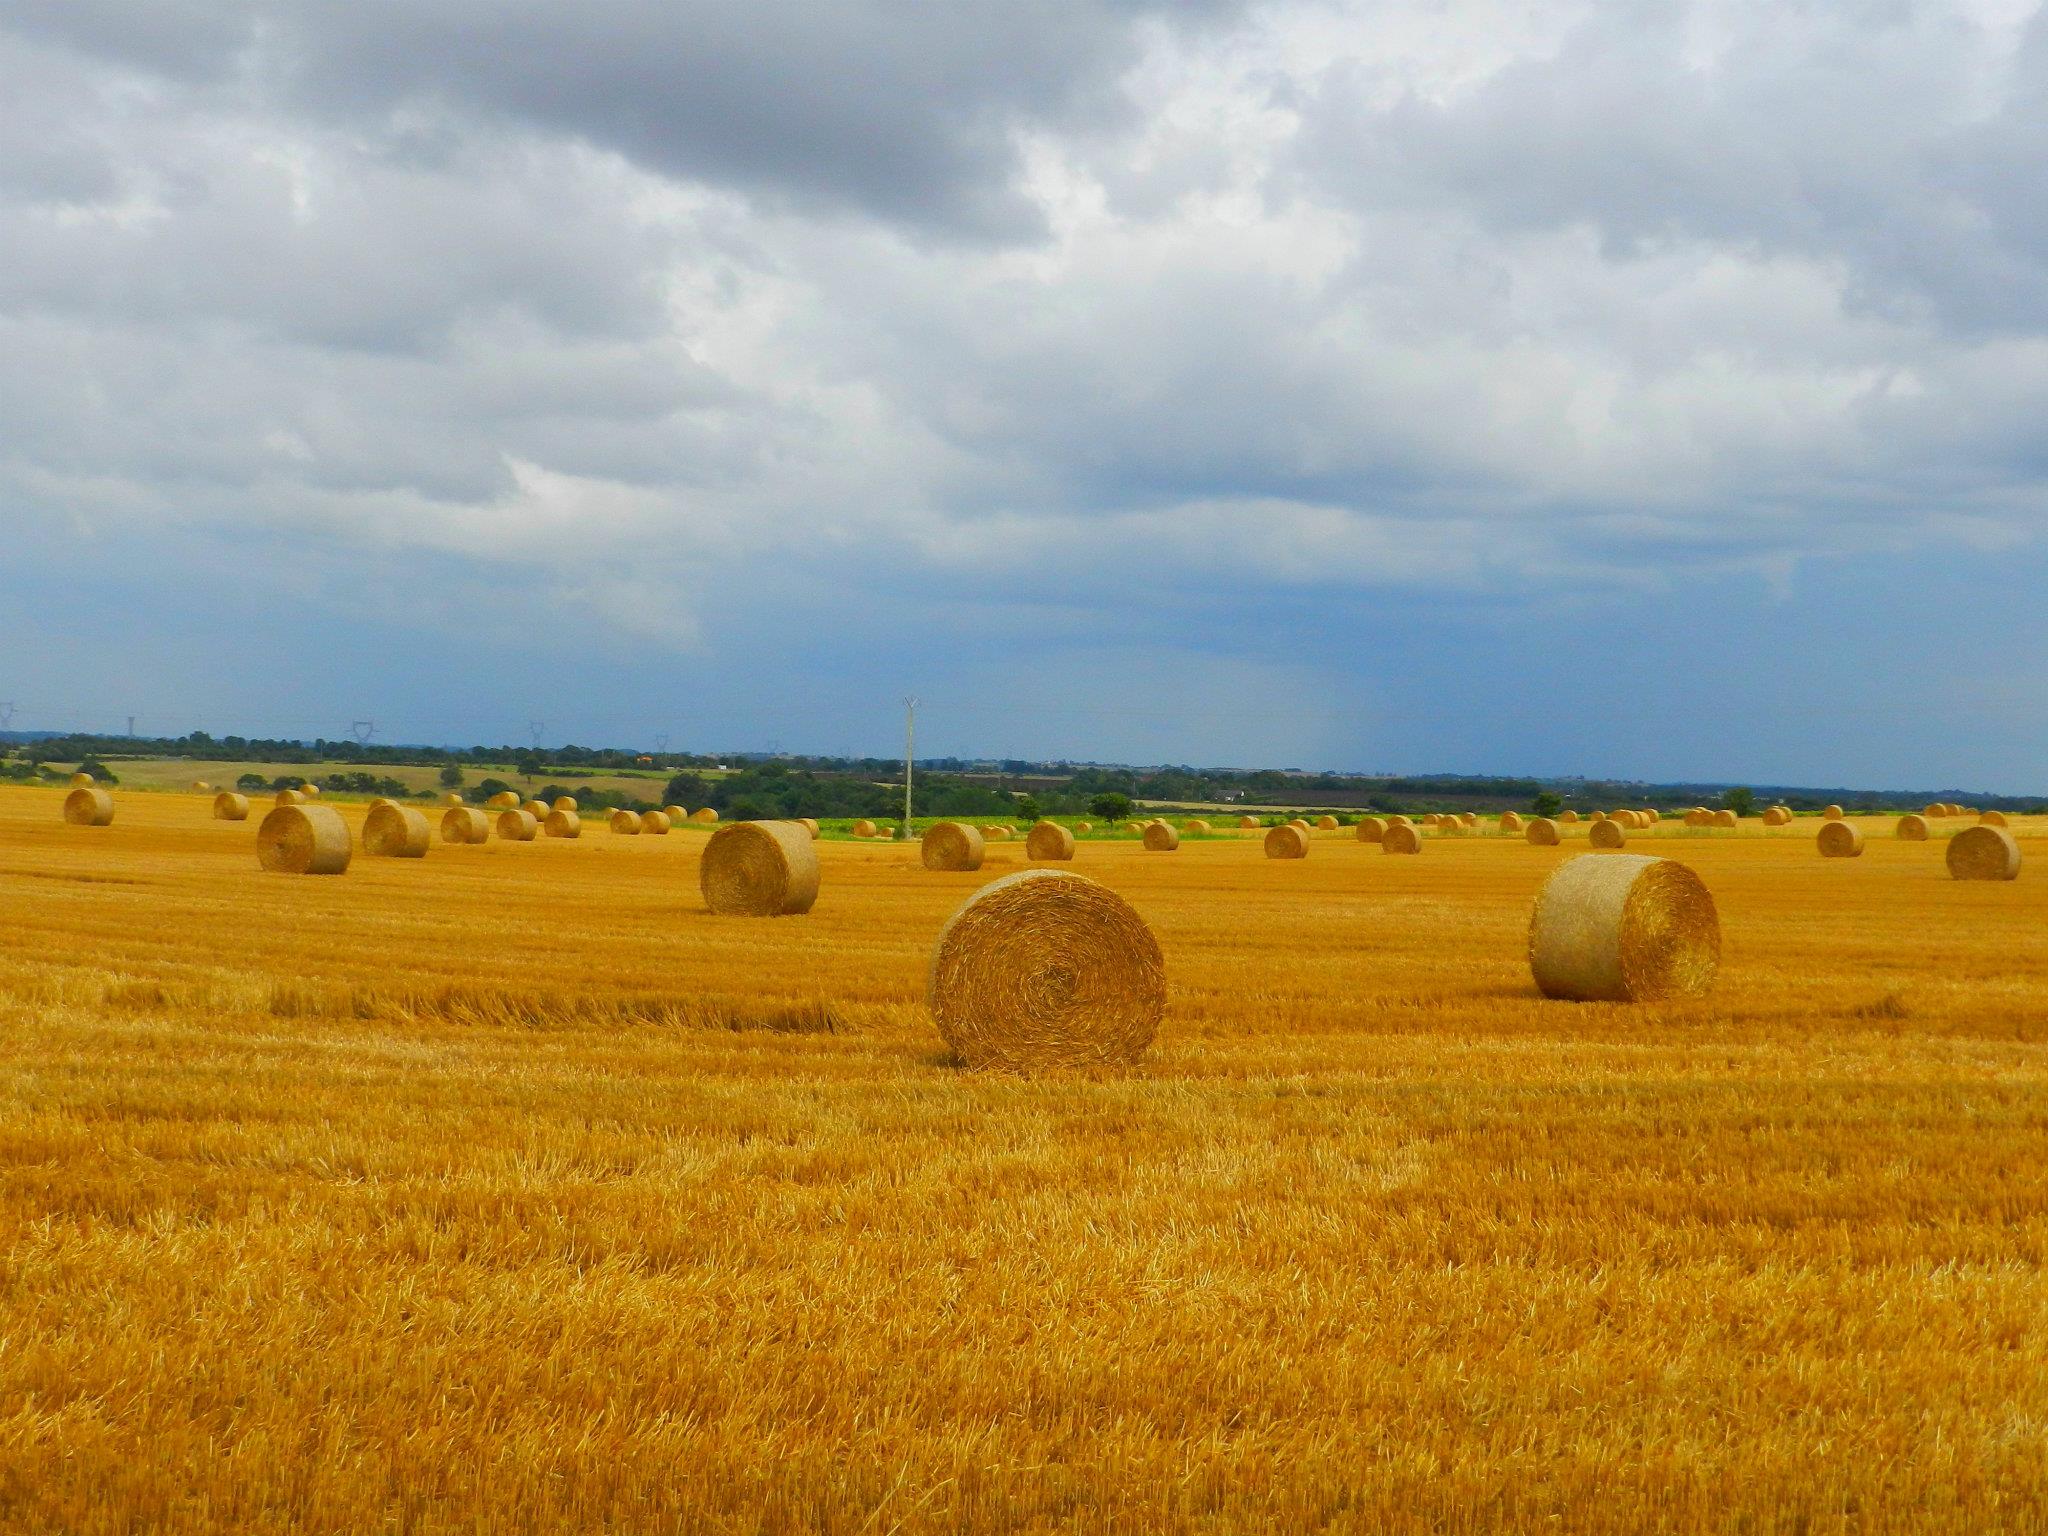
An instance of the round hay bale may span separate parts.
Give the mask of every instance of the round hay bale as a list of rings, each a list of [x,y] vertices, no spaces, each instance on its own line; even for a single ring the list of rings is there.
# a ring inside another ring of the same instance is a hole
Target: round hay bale
[[[578,811],[557,809],[550,811],[543,824],[546,837],[571,840],[580,839],[581,819]]]
[[[1069,861],[1075,856],[1075,841],[1073,833],[1063,826],[1048,820],[1042,820],[1033,825],[1026,837],[1026,858],[1035,861]]]
[[[1194,818],[1184,822],[1181,831],[1186,834],[1208,834],[1211,830],[1211,825],[1206,819]]]
[[[700,887],[708,909],[719,915],[771,917],[806,913],[812,908],[819,891],[819,867],[816,847],[807,832],[793,821],[737,822],[720,828],[705,844],[700,861]]]
[[[114,805],[111,794],[104,789],[92,786],[75,788],[68,792],[61,812],[66,823],[79,826],[102,827],[112,824],[114,816]]]
[[[1863,853],[1864,839],[1861,830],[1847,820],[1823,820],[1816,839],[1818,851],[1825,858],[1858,858]]]
[[[1083,834],[1092,832],[1093,828],[1092,822],[1085,820],[1076,822],[1074,829],[1076,833]]]
[[[648,811],[640,817],[641,832],[645,835],[665,836],[671,831],[671,820],[664,811]]]
[[[318,798],[321,794],[321,788],[316,784],[308,783],[302,786],[301,793],[310,801]]]
[[[1996,827],[2007,827],[2008,819],[2003,812],[1995,810],[1988,810],[1981,813],[1978,818],[1979,824]]]
[[[1458,820],[1461,827],[1468,830],[1476,828],[1478,821],[1478,817],[1476,813],[1468,811],[1459,815]]]
[[[1925,816],[1915,814],[1907,814],[1900,817],[1895,826],[1895,838],[1904,841],[1926,841],[1930,835]]]
[[[1560,835],[1557,824],[1553,819],[1537,817],[1530,820],[1527,826],[1525,835],[1528,843],[1539,846],[1557,846],[1560,842]]]
[[[1390,814],[1386,819],[1387,826],[1411,824],[1411,818],[1404,814]]]
[[[877,830],[876,825],[872,820],[862,819],[854,822],[851,831],[853,836],[861,838],[870,838],[874,836]]]
[[[1355,825],[1354,834],[1358,842],[1378,844],[1382,841],[1387,831],[1387,823],[1378,817],[1362,817]]]
[[[935,942],[928,978],[927,1002],[943,1040],[968,1067],[1027,1071],[1129,1064],[1140,1057],[1156,1036],[1165,1006],[1164,958],[1150,928],[1122,897],[1093,881],[1066,871],[1029,870],[995,881],[972,895],[948,921]]]
[[[612,810],[608,815],[607,821],[608,830],[615,835],[630,836],[638,836],[641,830],[640,817],[634,812],[621,808]]]
[[[95,786],[97,782],[93,775],[87,773],[79,772],[72,775],[69,782],[70,788],[90,788]]]
[[[985,852],[985,840],[980,830],[972,826],[955,822],[941,822],[928,829],[921,841],[921,860],[925,869],[946,872],[961,872],[977,870],[982,866]]]
[[[299,791],[287,788],[276,792],[273,803],[277,806],[288,806],[306,803],[306,797]]]
[[[489,822],[485,813],[479,809],[463,806],[446,808],[441,821],[440,834],[443,841],[450,844],[481,845],[489,839]]]
[[[551,813],[552,807],[542,801],[530,799],[522,802],[520,808],[535,818],[537,824],[545,822],[547,816]]]
[[[1440,826],[1443,818],[1437,813],[1426,813],[1422,819],[1422,827],[1434,829]]]
[[[1780,827],[1788,825],[1793,821],[1793,813],[1790,808],[1782,805],[1774,805],[1766,810],[1762,819],[1765,826]]]
[[[1318,830],[1333,831],[1338,830],[1339,822],[1334,815],[1325,814],[1316,818],[1315,826]]]
[[[557,798],[551,805],[551,811],[573,814],[580,814],[580,804],[574,797],[565,795]]]
[[[381,806],[397,806],[399,802],[387,797],[379,797],[369,801],[369,808],[374,809]]]
[[[1838,821],[1844,819],[1844,810],[1839,804],[1829,804],[1822,812],[1823,820]]]
[[[268,813],[259,827],[257,846],[260,867],[267,872],[309,875],[339,875],[347,870],[353,853],[351,833],[341,814],[331,807],[302,805],[276,807]]]
[[[1945,818],[1949,813],[1949,809],[1946,803],[1936,803],[1927,804],[1923,809],[1922,815],[1930,819]]]
[[[1575,824],[1580,820],[1579,813],[1575,810],[1568,809],[1560,813],[1554,820],[1564,824]]]
[[[796,818],[797,824],[803,826],[812,839],[816,840],[819,835],[819,822],[814,818]]]
[[[1596,825],[1603,823],[1609,818],[1605,811],[1595,809],[1590,815],[1588,819],[1591,824]]]
[[[372,807],[364,823],[362,834],[363,851],[368,857],[420,858],[425,856],[431,839],[431,826],[422,812],[386,801]]]
[[[1163,821],[1156,821],[1146,827],[1143,839],[1144,847],[1150,851],[1173,851],[1177,849],[1180,841],[1178,831]]]
[[[1404,824],[1388,828],[1380,843],[1384,854],[1418,854],[1422,847],[1422,840],[1418,829],[1411,825]]]
[[[1716,828],[1728,829],[1738,827],[1738,818],[1734,810],[1725,808],[1715,811],[1712,815],[1711,825]]]
[[[1596,849],[1613,850],[1622,848],[1626,841],[1626,830],[1621,822],[1611,818],[1594,822],[1590,830],[1589,839],[1590,846]]]
[[[538,834],[539,824],[533,816],[522,808],[516,807],[502,810],[496,819],[495,828],[497,837],[503,841],[532,842]]]
[[[1694,807],[1686,811],[1683,816],[1683,824],[1688,827],[1705,827],[1711,825],[1711,813],[1704,808]]]
[[[1966,829],[1949,840],[1946,852],[1946,863],[1950,875],[1957,880],[2007,881],[2017,879],[2021,865],[2021,853],[2018,843],[2008,831],[1994,826],[1977,825]]]
[[[191,792],[198,794],[205,794],[213,792],[213,786],[207,781],[194,781],[191,785]]]
[[[1658,824],[1661,820],[1661,812],[1657,809],[1653,807],[1646,809],[1644,813],[1649,823],[1653,826]]]
[[[1538,988],[1547,997],[1580,1001],[1648,1001],[1703,994],[1712,986],[1721,956],[1718,918],[1710,892],[1689,868],[1667,859],[1625,853],[1611,858],[1582,855],[1560,864],[1539,892],[1532,913],[1529,936],[1530,965]]]
[[[486,803],[486,809],[493,811],[502,811],[518,809],[521,804],[521,797],[512,791],[502,791],[489,797]]]
[[[466,803],[460,793],[450,792],[443,795],[441,803],[446,807],[463,807]]]
[[[1258,818],[1250,816],[1240,816],[1237,823],[1239,830],[1256,830],[1260,825]]]
[[[680,805],[670,805],[662,808],[663,812],[668,818],[673,827],[678,827],[687,822],[689,814],[686,808]]]
[[[719,814],[716,809],[707,806],[692,812],[690,818],[692,822],[703,824],[716,824],[719,820]]]
[[[226,791],[217,795],[213,802],[213,817],[218,820],[239,822],[247,819],[251,807],[247,796],[236,792]]]
[[[1268,859],[1300,859],[1306,857],[1309,850],[1309,839],[1297,828],[1290,825],[1283,825],[1269,830],[1264,839],[1264,853]]]
[[[1523,818],[1513,810],[1502,813],[1499,819],[1500,830],[1504,833],[1511,833],[1523,831],[1524,826]]]

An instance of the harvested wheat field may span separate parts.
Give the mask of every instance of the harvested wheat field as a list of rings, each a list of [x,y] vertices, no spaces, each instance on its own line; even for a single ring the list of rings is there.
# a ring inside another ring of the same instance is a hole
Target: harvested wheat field
[[[25,1530],[787,1531],[2028,1530],[2048,1525],[2048,947],[2048,878],[1952,880],[1941,843],[1902,842],[1872,817],[1860,859],[1815,858],[1814,821],[1717,831],[1661,822],[1628,843],[1695,871],[1719,909],[1721,970],[1708,995],[1644,1005],[1544,1001],[1527,962],[1531,903],[1551,870],[1589,850],[1583,823],[1546,848],[1512,835],[1444,839],[1406,860],[1346,836],[1275,861],[1252,839],[1191,839],[1165,859],[1126,839],[1084,839],[1069,868],[1121,896],[1159,942],[1168,992],[1156,1040],[1133,1066],[1033,1077],[961,1070],[925,1009],[934,940],[963,901],[1029,862],[1023,844],[993,845],[975,872],[927,870],[915,844],[821,840],[816,907],[797,917],[713,917],[698,893],[703,836],[432,844],[423,859],[356,859],[340,877],[298,880],[259,868],[253,825],[214,821],[207,798],[126,794],[110,827],[67,826],[60,791],[0,789],[0,1118],[7,1260],[0,1286],[0,1527]]]

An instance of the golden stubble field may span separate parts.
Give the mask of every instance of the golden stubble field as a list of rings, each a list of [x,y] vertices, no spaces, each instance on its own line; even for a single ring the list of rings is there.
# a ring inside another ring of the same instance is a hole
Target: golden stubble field
[[[1006,844],[977,875],[931,875],[901,846],[824,844],[825,892],[807,919],[711,919],[696,898],[697,835],[450,849],[322,880],[261,875],[248,825],[213,824],[199,798],[129,795],[110,829],[62,827],[54,792],[0,789],[0,1526],[25,1530],[785,1531],[2036,1530],[2048,1524],[2048,866],[2003,885],[1951,883],[1938,848],[1876,838],[1860,861],[1817,859],[1811,833],[1634,836],[1693,865],[1720,902],[1726,962],[1714,996],[1670,1007],[1544,1003],[1523,959],[1529,900],[1564,850],[1465,835],[1398,859],[1327,833],[1303,863],[1265,861],[1253,839],[1187,843],[1174,855],[1086,842],[1074,866],[1126,894],[1163,941],[1173,993],[1161,1042],[1137,1071],[1033,1081],[950,1067],[920,1003],[930,939],[967,893],[1024,861]]]

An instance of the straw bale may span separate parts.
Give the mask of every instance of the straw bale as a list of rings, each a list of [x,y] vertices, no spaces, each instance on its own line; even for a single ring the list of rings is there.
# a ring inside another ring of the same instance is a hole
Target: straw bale
[[[1907,814],[1900,817],[1895,827],[1895,838],[1904,841],[1927,841],[1929,834],[1926,817],[1918,814]]]
[[[942,822],[931,827],[921,839],[921,860],[926,869],[945,872],[960,872],[978,870],[984,861],[986,841],[978,827],[956,822]]]
[[[365,820],[362,833],[362,844],[365,855],[375,857],[420,858],[425,856],[432,836],[432,827],[421,811],[386,801],[372,807]]]
[[[1824,858],[1852,858],[1861,856],[1864,845],[1863,833],[1856,825],[1845,820],[1823,820],[1816,839],[1818,852]]]
[[[700,861],[700,887],[708,909],[719,915],[767,917],[807,913],[818,896],[820,875],[816,845],[802,826],[786,821],[740,822],[721,827],[705,844]]]
[[[644,835],[666,836],[671,830],[671,820],[664,811],[648,811],[640,817],[641,830]]]
[[[1626,841],[1626,829],[1620,821],[1610,818],[1595,822],[1590,829],[1589,840],[1590,846],[1596,849],[1613,850],[1622,848]]]
[[[1631,854],[1602,857],[1585,854],[1560,864],[1539,892],[1532,913],[1529,937],[1530,965],[1538,988],[1548,997],[1584,1001],[1649,1001],[1702,994],[1711,987],[1719,965],[1720,941],[1717,913],[1710,893],[1692,870],[1671,860]]]
[[[489,834],[489,820],[482,810],[464,806],[446,808],[441,821],[440,832],[442,841],[453,844],[478,845],[487,842]]]
[[[1957,880],[2007,881],[2017,879],[2022,864],[2019,844],[2009,831],[1993,826],[1977,825],[1966,829],[1949,840],[1946,852],[1946,863],[1950,875]]]
[[[98,827],[110,825],[114,817],[114,804],[111,794],[103,788],[93,786],[72,789],[67,795],[63,807],[63,820],[72,825]]]
[[[582,826],[580,813],[572,810],[552,809],[542,825],[547,837],[569,840],[579,840]]]
[[[340,813],[331,807],[300,804],[273,808],[259,826],[257,845],[260,866],[264,871],[306,875],[339,875],[348,869],[353,850],[351,831]]]
[[[1383,852],[1390,854],[1418,854],[1422,847],[1422,840],[1418,829],[1411,825],[1390,826],[1380,842]]]
[[[1540,846],[1557,846],[1561,840],[1557,822],[1549,818],[1536,817],[1528,822],[1525,834],[1527,840],[1530,844]]]
[[[501,811],[496,819],[495,828],[497,837],[502,841],[529,842],[534,841],[539,831],[539,824],[532,814],[518,806]]]
[[[636,836],[641,833],[641,821],[638,814],[623,808],[611,810],[607,818],[608,830],[615,835]]]
[[[1264,853],[1268,859],[1305,859],[1309,850],[1310,842],[1300,829],[1291,825],[1282,825],[1269,830],[1264,837]]]
[[[1170,825],[1162,821],[1155,821],[1144,830],[1144,847],[1150,851],[1173,851],[1177,849],[1180,840],[1178,831]]]
[[[1075,842],[1073,832],[1051,820],[1042,820],[1033,825],[1026,838],[1026,852],[1029,859],[1036,861],[1065,861],[1074,858]]]
[[[247,820],[250,810],[250,802],[246,795],[230,791],[224,791],[216,796],[213,803],[213,815],[215,819],[238,822]]]
[[[1382,841],[1388,829],[1388,823],[1379,817],[1364,816],[1355,825],[1354,834],[1357,841],[1376,844]]]

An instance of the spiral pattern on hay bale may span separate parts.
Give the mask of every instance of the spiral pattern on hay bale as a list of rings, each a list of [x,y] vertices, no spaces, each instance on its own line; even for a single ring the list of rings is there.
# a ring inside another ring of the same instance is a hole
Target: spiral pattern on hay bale
[[[331,807],[303,804],[277,807],[268,813],[259,827],[257,845],[260,867],[267,872],[307,875],[339,875],[348,869],[354,847],[348,825],[339,812]]]
[[[62,808],[63,819],[66,823],[77,826],[102,827],[112,824],[114,816],[114,803],[111,795],[107,790],[95,786],[74,788],[67,795]]]
[[[1926,818],[1920,815],[1910,813],[1900,817],[1895,826],[1895,837],[1902,841],[1927,841],[1929,834]]]
[[[495,820],[495,832],[499,840],[524,843],[534,841],[538,834],[540,824],[531,814],[519,806],[502,810]]]
[[[931,827],[923,836],[920,849],[922,866],[930,871],[963,872],[977,870],[982,866],[985,850],[985,840],[979,828],[956,822],[942,822]]]
[[[1579,1001],[1647,1001],[1702,994],[1712,986],[1721,953],[1718,917],[1710,893],[1692,870],[1671,860],[1631,854],[1608,857],[1583,855],[1561,863],[1542,887],[1533,907],[1529,935],[1530,967],[1538,987],[1546,997]]]
[[[488,810],[500,812],[519,809],[521,803],[521,797],[513,791],[501,791],[490,796],[485,804]]]
[[[1864,848],[1864,836],[1860,829],[1846,820],[1824,820],[1816,836],[1816,844],[1819,854],[1826,858],[1851,858],[1861,856]]]
[[[1556,822],[1552,818],[1532,818],[1526,827],[1525,836],[1528,843],[1539,846],[1559,846],[1561,836]]]
[[[212,812],[214,819],[238,822],[246,820],[250,812],[250,803],[246,795],[230,791],[220,793],[214,798]]]
[[[1388,828],[1380,843],[1384,854],[1418,854],[1422,847],[1422,840],[1418,829],[1411,825],[1403,823]]]
[[[1027,835],[1025,845],[1027,858],[1034,861],[1066,861],[1074,858],[1075,842],[1073,832],[1055,822],[1043,819],[1033,825]]]
[[[1626,842],[1626,830],[1621,822],[1610,818],[1594,822],[1590,830],[1589,837],[1590,846],[1596,849],[1611,850],[1623,848]]]
[[[1979,825],[1968,828],[1949,840],[1946,852],[1946,864],[1952,878],[1961,880],[2007,881],[2017,879],[2021,869],[2021,852],[2017,842],[2008,831],[1998,827]]]
[[[481,845],[489,839],[489,819],[482,810],[465,806],[454,806],[445,810],[440,826],[441,839],[446,843],[465,845]]]
[[[645,835],[665,836],[671,831],[671,820],[664,811],[648,811],[640,817],[641,832]]]
[[[574,840],[580,838],[582,824],[579,812],[552,809],[542,825],[547,837]]]
[[[427,819],[420,811],[385,800],[373,805],[364,822],[362,833],[363,852],[369,857],[420,858],[425,856],[432,837],[432,829]]]
[[[1264,853],[1268,859],[1301,859],[1307,856],[1309,849],[1309,840],[1298,828],[1291,825],[1283,825],[1269,830],[1264,839]]]
[[[1163,821],[1155,821],[1145,828],[1143,840],[1144,847],[1149,851],[1173,851],[1177,849],[1180,841],[1178,830]]]
[[[944,1041],[967,1066],[1027,1072],[1130,1064],[1138,1059],[1155,1039],[1166,1005],[1163,955],[1149,927],[1122,897],[1093,881],[1067,871],[1029,870],[995,881],[974,894],[948,920],[935,942],[927,985],[927,1004]]]
[[[1367,816],[1362,818],[1355,824],[1354,834],[1357,842],[1377,844],[1382,841],[1387,830],[1387,823],[1378,817]]]
[[[792,822],[740,822],[721,827],[705,844],[700,861],[700,887],[708,909],[719,915],[754,916],[798,915],[810,911],[818,895],[820,874],[816,846],[802,827]]]

